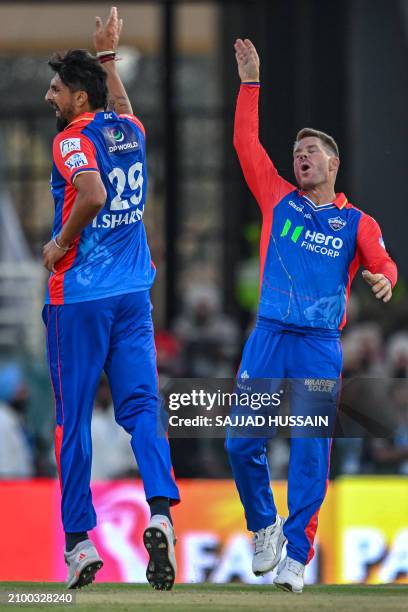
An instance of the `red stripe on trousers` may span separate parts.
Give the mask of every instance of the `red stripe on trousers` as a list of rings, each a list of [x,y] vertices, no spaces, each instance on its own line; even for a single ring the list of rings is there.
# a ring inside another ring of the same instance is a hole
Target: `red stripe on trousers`
[[[60,486],[62,492],[62,487],[61,466],[61,450],[63,438],[63,425],[57,425],[55,431],[55,454]]]

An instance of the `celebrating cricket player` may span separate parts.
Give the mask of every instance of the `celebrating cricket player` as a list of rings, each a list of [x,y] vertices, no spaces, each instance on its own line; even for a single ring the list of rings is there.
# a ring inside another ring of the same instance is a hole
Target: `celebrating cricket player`
[[[66,539],[65,561],[68,567],[67,588],[78,588],[90,583],[103,563],[87,532],[95,527],[96,519],[90,488],[92,451],[91,434],[91,417],[94,400],[102,370],[107,373],[113,398],[116,420],[129,434],[151,512],[151,520],[144,533],[144,544],[150,556],[146,577],[154,588],[168,591],[175,581],[174,534],[169,506],[179,501],[179,492],[173,478],[168,441],[165,436],[157,437],[158,390],[155,349],[149,292],[155,276],[142,219],[146,201],[147,184],[145,131],[141,122],[136,118],[116,68],[116,54],[122,23],[114,6],[105,25],[98,17],[94,37],[97,58],[82,50],[72,50],[63,55],[57,55],[48,63],[54,72],[45,100],[55,109],[59,133],[54,140],[51,188],[55,203],[55,217],[51,241],[43,249],[44,266],[51,272],[43,315],[46,326],[48,357],[56,409],[56,455],[62,495],[62,518]]]
[[[251,40],[236,39],[235,50],[241,84],[235,115],[234,144],[247,183],[261,210],[263,220],[260,250],[260,300],[256,326],[245,346],[237,378],[339,379],[342,367],[340,333],[346,322],[346,306],[351,283],[360,265],[364,265],[363,277],[370,286],[376,298],[388,302],[397,279],[397,267],[386,251],[379,226],[374,219],[351,204],[343,193],[335,193],[335,181],[340,162],[337,144],[330,135],[306,127],[297,134],[293,150],[294,172],[298,188],[283,179],[260,143],[258,134],[259,58]],[[278,515],[271,490],[266,451],[267,438],[235,438],[231,436],[227,440],[227,448],[238,491],[244,508],[248,529],[254,533],[253,571],[258,576],[270,571],[280,562],[283,545],[287,542],[287,557],[280,563],[274,583],[282,589],[298,593],[303,591],[305,566],[312,558],[319,511],[326,493],[331,443],[330,438],[292,437],[288,477],[288,501],[289,515],[286,521]],[[334,395],[329,401],[336,402]]]

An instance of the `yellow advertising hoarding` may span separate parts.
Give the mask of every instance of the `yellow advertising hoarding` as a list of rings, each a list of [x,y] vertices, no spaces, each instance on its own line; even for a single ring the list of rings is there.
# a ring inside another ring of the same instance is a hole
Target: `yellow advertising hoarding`
[[[357,477],[337,480],[335,484],[336,512],[336,582],[342,583],[355,582],[375,583],[408,582],[408,478],[383,476],[385,477]]]

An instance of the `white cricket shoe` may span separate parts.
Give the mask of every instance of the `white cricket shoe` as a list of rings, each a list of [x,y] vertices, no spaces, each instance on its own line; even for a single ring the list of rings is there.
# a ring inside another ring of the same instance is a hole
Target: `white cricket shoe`
[[[64,556],[66,564],[68,568],[68,576],[66,582],[68,589],[77,589],[92,583],[96,573],[102,568],[103,563],[93,543],[88,539],[78,543],[69,553],[65,551]]]
[[[253,539],[254,545],[254,554],[252,564],[252,570],[255,575],[260,576],[274,569],[281,559],[282,549],[286,541],[283,531],[284,519],[277,514],[275,523],[256,532]]]
[[[287,556],[281,565],[283,566],[278,568],[278,573],[273,582],[278,588],[295,593],[302,593],[304,584],[304,577],[305,565]]]
[[[176,573],[176,563],[174,547],[176,541],[173,527],[168,517],[161,515],[153,515],[143,534],[143,539],[144,545],[149,555],[149,561],[145,576],[152,587],[158,590],[170,590],[174,584]]]

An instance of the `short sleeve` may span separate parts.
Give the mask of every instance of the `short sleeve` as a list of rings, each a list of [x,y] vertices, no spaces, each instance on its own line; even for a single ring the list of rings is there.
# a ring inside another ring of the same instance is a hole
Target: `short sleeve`
[[[69,184],[73,184],[76,176],[81,173],[86,172],[99,172],[96,156],[95,146],[89,138],[81,133],[80,133],[63,138],[63,134],[57,136],[53,145],[53,158],[58,170],[63,177]]]

